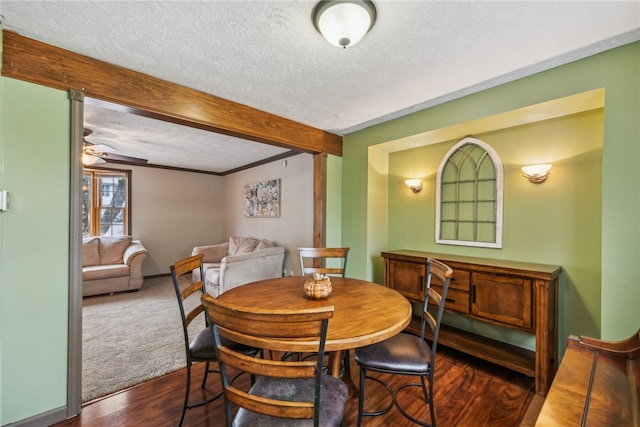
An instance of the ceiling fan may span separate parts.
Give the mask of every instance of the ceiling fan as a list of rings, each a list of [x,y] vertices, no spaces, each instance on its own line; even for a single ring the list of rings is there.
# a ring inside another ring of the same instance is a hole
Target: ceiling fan
[[[93,131],[89,129],[84,129],[83,136],[83,165],[87,166],[90,165],[108,162],[141,165],[147,164],[149,160],[115,153],[118,150],[105,144],[94,144],[86,140],[87,136],[91,135]]]

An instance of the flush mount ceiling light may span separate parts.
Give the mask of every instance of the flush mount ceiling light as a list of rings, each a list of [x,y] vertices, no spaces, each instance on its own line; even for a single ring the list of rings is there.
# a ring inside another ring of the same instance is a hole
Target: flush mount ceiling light
[[[354,45],[360,41],[373,26],[376,20],[376,10],[374,5],[371,1],[361,0],[332,0],[328,1],[320,1],[315,7],[312,14],[312,19],[315,27],[323,36],[328,42],[338,47],[346,48]]]

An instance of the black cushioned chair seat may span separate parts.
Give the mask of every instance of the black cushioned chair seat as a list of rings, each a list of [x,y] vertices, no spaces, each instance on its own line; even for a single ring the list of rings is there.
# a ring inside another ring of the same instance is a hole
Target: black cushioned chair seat
[[[404,372],[409,374],[422,375],[429,374],[431,355],[431,350],[424,340],[417,336],[405,333],[401,333],[384,341],[357,349],[355,351],[355,359],[358,364],[368,369],[382,371],[388,371],[396,373]]]
[[[249,393],[255,395],[282,400],[305,401],[313,401],[315,390],[315,379],[284,379],[260,377],[251,388]],[[348,396],[348,388],[342,380],[323,374],[321,382],[322,391],[321,396],[319,421],[321,426],[340,426]],[[234,420],[233,426],[259,427],[264,426],[313,426],[313,419],[303,420],[276,418],[263,415],[240,408]]]
[[[213,332],[210,328],[205,328],[194,337],[190,343],[189,350],[194,361],[210,360],[216,360],[215,343]],[[243,354],[251,356],[255,356],[259,351],[258,349],[234,342],[223,337],[222,340],[223,345]]]

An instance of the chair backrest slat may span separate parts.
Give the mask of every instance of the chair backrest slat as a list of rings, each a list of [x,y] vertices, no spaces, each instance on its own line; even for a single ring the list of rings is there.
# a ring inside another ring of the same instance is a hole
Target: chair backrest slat
[[[428,311],[427,310],[424,314],[424,319],[426,323],[429,327],[432,333],[434,332],[437,326],[437,322],[435,317]]]
[[[427,288],[427,297],[430,299],[429,304],[437,306],[441,304],[442,297],[434,288],[430,287],[431,288]]]
[[[186,314],[186,321],[187,325],[190,325],[194,319],[198,317],[204,310],[204,308],[202,305],[198,305]],[[205,325],[206,327],[206,323],[205,321]]]
[[[280,401],[256,399],[256,397],[251,395],[232,386],[226,390],[226,396],[229,401],[234,404],[254,412],[280,418],[307,419],[312,419],[314,416],[314,407],[313,402],[298,402]]]
[[[183,301],[188,297],[195,292],[203,290],[202,289],[203,283],[200,281],[193,283],[186,288],[181,292],[181,297]]]
[[[202,253],[198,255],[195,255],[181,260],[173,264],[171,271],[174,272],[178,277],[186,273],[189,273],[198,268],[200,268],[202,261],[203,257]]]
[[[277,371],[278,378],[314,378],[316,371],[316,362],[311,360],[292,362],[282,361],[278,360],[262,359],[250,356],[236,354],[226,347],[220,348],[220,360],[228,365],[245,372],[251,372],[259,376],[271,376],[274,371]]]
[[[316,273],[331,275],[340,275],[345,278],[347,261],[349,248],[343,247],[302,247],[298,249],[300,259],[301,271],[301,275],[306,275]],[[339,265],[331,265],[332,261]]]

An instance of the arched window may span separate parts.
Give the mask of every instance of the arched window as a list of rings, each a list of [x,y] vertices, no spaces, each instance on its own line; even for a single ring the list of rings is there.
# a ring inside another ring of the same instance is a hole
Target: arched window
[[[503,170],[502,163],[496,151],[483,141],[470,137],[466,137],[450,149],[441,162],[437,175],[436,204],[436,243],[470,246],[502,248],[503,179]]]

